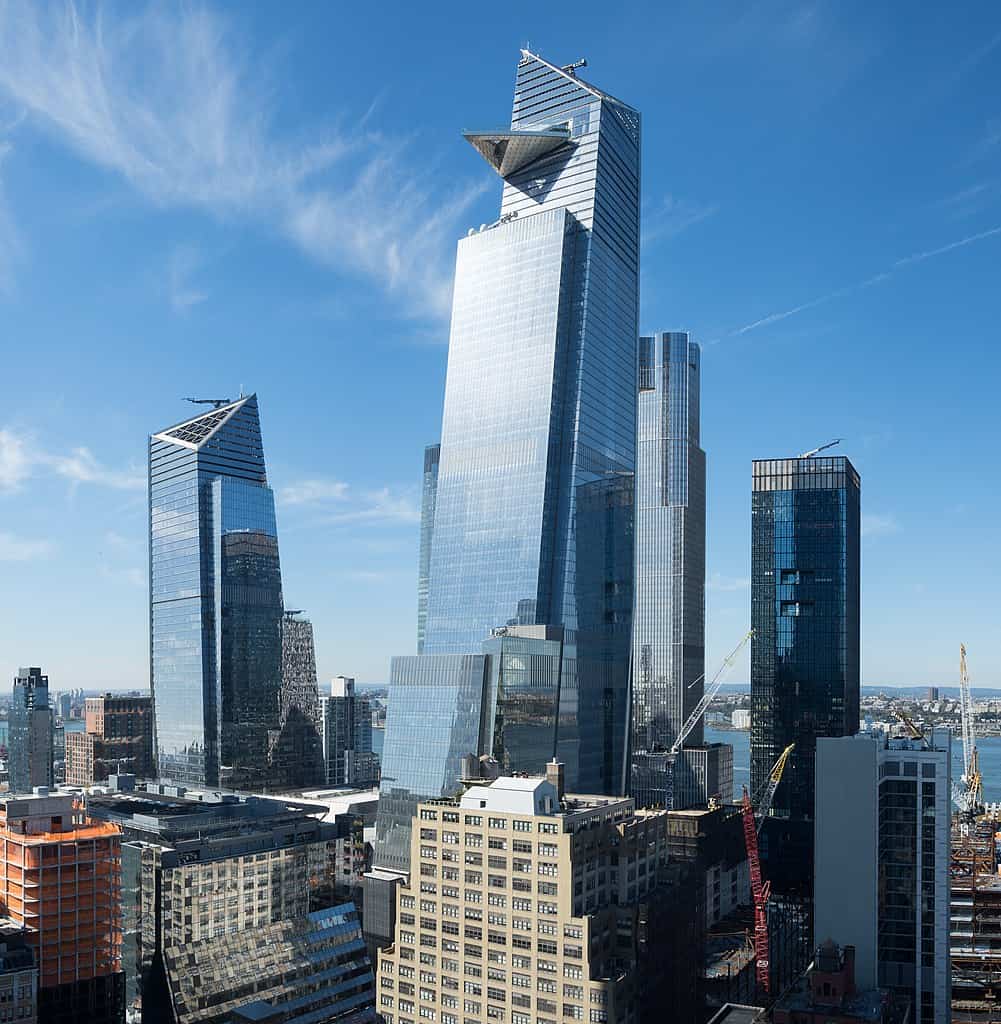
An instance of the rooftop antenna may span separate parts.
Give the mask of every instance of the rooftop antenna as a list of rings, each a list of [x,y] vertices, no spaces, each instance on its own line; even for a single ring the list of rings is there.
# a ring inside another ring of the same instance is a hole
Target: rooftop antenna
[[[228,398],[216,399],[203,399],[188,397],[184,399],[184,400],[193,404],[211,404],[216,410],[231,403],[232,400]]]
[[[587,62],[586,58],[582,58],[579,60],[564,66],[560,69],[576,78],[576,70],[582,67],[587,67]]]
[[[840,444],[842,439],[835,439],[831,441],[801,454],[798,458],[811,458],[819,453],[836,445]]]

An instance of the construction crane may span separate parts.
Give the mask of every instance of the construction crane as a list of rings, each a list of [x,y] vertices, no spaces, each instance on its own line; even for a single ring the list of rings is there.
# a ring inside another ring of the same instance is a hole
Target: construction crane
[[[967,669],[965,645],[960,644],[960,695],[961,725],[964,759],[964,774],[962,780],[966,788],[966,800],[963,809],[973,815],[983,807],[982,777],[979,767],[979,759],[976,741],[972,700]]]
[[[744,636],[736,647],[725,659],[704,692],[703,696],[691,713],[679,732],[669,752],[671,757],[676,756],[681,749],[685,740],[705,713],[723,684],[725,672],[732,666],[745,646],[755,636],[755,630],[751,629]]]
[[[925,739],[923,732],[918,728],[906,713],[899,709],[895,709],[894,713],[907,730],[911,739],[921,740]]]
[[[924,741],[925,737],[923,732],[910,718],[906,713],[899,709],[895,709],[894,713],[906,729],[910,738],[916,740]],[[951,799],[961,811],[966,811],[969,803],[969,794],[960,783],[953,779],[951,783]]]
[[[193,404],[202,404],[211,405],[216,409],[231,404],[232,400],[228,398],[220,399],[202,399],[187,397],[183,400]]]
[[[758,842],[758,826],[756,822],[754,809],[746,786],[743,786],[742,818],[754,908],[754,943],[757,983],[766,996],[770,995],[770,950],[767,908],[770,895],[770,882],[762,879]],[[759,807],[762,822],[770,811],[775,793],[794,745],[790,745],[782,752],[769,773],[769,780]]]
[[[759,835],[765,819],[769,815],[777,788],[780,782],[786,763],[796,744],[789,744],[779,757],[770,772],[768,782],[765,789],[764,794],[758,804],[756,814],[758,818],[757,831]]]
[[[801,454],[798,458],[810,458],[825,450],[840,444],[842,439],[835,439],[831,441]]]
[[[650,756],[656,763],[655,771],[667,775],[664,784],[664,806],[671,810],[676,806],[675,795],[675,767],[678,755],[682,750],[684,742],[701,719],[723,684],[725,672],[733,665],[741,651],[756,632],[752,629],[746,633],[734,650],[726,657],[699,701],[682,726],[669,750],[665,750],[663,746],[656,746],[651,750],[633,750],[635,755]],[[690,689],[704,678],[704,673],[688,684]],[[632,769],[635,782],[638,769],[634,760]]]

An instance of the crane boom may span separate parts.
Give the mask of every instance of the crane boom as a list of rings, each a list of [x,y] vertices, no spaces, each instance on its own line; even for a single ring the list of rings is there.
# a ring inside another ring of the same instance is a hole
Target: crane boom
[[[214,408],[217,409],[230,404],[232,400],[228,398],[222,399],[203,399],[188,397],[183,400],[193,404],[208,404],[213,405]]]
[[[702,717],[721,687],[724,680],[724,674],[733,664],[744,647],[755,635],[755,629],[750,629],[731,653],[726,657],[705,691],[703,696],[683,725],[670,751],[672,756],[677,754],[682,747],[685,740]]]
[[[756,830],[759,834],[766,817],[769,815],[776,791],[780,782],[787,762],[796,744],[789,744],[782,753],[769,773],[769,779],[763,796],[758,806],[756,813],[759,819]]]
[[[835,439],[831,441],[801,454],[798,458],[811,458],[816,455],[825,450],[835,446],[841,443],[841,439]]]

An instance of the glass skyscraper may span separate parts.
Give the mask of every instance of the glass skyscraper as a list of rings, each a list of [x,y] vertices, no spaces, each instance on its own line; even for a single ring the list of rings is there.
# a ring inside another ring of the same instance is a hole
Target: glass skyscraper
[[[54,763],[53,709],[49,697],[48,677],[37,667],[20,668],[14,682],[9,714],[8,763],[10,793],[15,794],[30,794],[35,786],[51,787],[54,781]]]
[[[431,552],[440,450],[440,445],[435,444],[425,447],[422,493],[418,581],[418,611],[417,654],[423,653],[426,625]]]
[[[671,766],[661,754],[672,747],[684,723],[703,696],[705,665],[705,590],[706,458],[700,446],[700,348],[683,332],[668,332],[639,338],[638,369],[638,425],[635,516],[636,552],[631,711],[633,772],[631,793],[641,805],[671,805]],[[701,746],[703,733],[701,720],[687,737],[686,746]],[[690,802],[687,794],[672,805],[683,806]],[[681,769],[677,773],[679,784],[688,774]]]
[[[846,457],[802,457],[753,462],[751,619],[755,632],[751,649],[751,792],[763,789],[772,766],[788,744],[796,744],[773,802],[774,817],[763,833],[762,855],[767,859],[774,889],[810,891],[812,884],[816,738],[854,735],[859,728],[860,664],[860,476]]]
[[[223,405],[151,436],[149,470],[151,664],[159,774],[183,784],[250,788],[270,783],[269,749],[281,726],[279,697],[282,668],[282,591],[273,493],[267,483],[256,395]]]
[[[640,121],[638,112],[577,77],[573,68],[561,68],[522,50],[510,128],[464,135],[504,181],[500,219],[459,241],[443,422],[434,496],[429,558],[422,649],[425,655],[473,654],[496,626],[545,624],[566,630],[560,725],[583,734],[606,727],[578,721],[580,715],[604,714],[604,723],[624,722],[624,712],[606,705],[626,698],[629,603],[596,621],[577,592],[583,557],[601,557],[599,552],[578,550],[578,506],[583,488],[633,473],[635,457],[636,359],[638,288]],[[567,763],[568,786],[621,789],[622,771],[611,784],[602,778],[603,759]],[[595,658],[600,667],[577,671],[579,660]],[[619,585],[629,586],[629,567]]]

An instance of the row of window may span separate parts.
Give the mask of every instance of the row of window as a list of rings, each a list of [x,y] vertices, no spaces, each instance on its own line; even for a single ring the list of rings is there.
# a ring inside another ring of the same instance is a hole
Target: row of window
[[[461,815],[456,811],[439,811],[434,808],[422,807],[418,815],[422,821],[440,821],[444,823],[459,824]],[[539,821],[535,823],[538,832],[546,834],[558,834],[560,830],[558,822]],[[533,831],[533,822],[529,820],[512,819],[509,824],[514,831],[529,832]],[[507,830],[509,822],[506,818],[488,817],[488,828],[496,830]],[[462,818],[462,823],[467,826],[482,827],[483,823],[483,815],[465,814]]]

